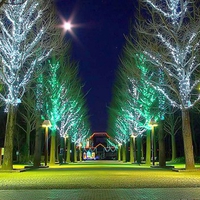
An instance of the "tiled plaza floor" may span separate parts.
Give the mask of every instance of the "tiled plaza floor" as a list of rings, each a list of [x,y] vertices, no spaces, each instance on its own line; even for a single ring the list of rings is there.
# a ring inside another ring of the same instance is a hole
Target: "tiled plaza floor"
[[[0,200],[181,200],[195,200],[200,199],[200,188],[144,188],[142,189],[69,189],[65,190],[65,189],[59,190],[61,189],[39,190],[6,190],[0,191]]]
[[[200,199],[200,172],[199,170],[191,172],[175,172],[170,169],[154,169],[147,167],[128,164],[123,164],[115,162],[108,162],[106,163],[99,162],[95,163],[71,164],[61,166],[57,166],[44,169],[31,170],[20,173],[0,173],[0,200],[80,200],[130,200],[134,199],[165,200],[187,200],[194,200]]]

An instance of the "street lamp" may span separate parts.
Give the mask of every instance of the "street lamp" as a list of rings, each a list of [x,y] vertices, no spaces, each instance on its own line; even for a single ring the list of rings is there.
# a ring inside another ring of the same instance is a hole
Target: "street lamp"
[[[45,159],[45,166],[47,166],[48,158],[48,127],[51,127],[51,122],[48,120],[44,120],[43,124],[42,122],[42,127],[46,128],[45,129],[45,153],[44,151]]]
[[[118,161],[121,161],[121,148],[122,144],[120,143],[118,143]]]
[[[80,141],[79,146],[79,161],[82,162],[82,143]]]
[[[152,164],[154,167],[155,163],[154,149],[154,127],[157,126],[158,126],[158,125],[155,120],[152,119],[149,124],[151,126],[152,130],[151,133],[152,131]]]
[[[63,158],[64,156],[64,162],[66,162],[67,154],[66,152],[66,148],[68,148],[66,143],[69,136],[68,135],[66,131],[64,138],[64,149],[63,154],[64,152]]]
[[[135,138],[136,136],[132,133],[130,136],[130,162],[133,163],[134,163],[135,157]]]

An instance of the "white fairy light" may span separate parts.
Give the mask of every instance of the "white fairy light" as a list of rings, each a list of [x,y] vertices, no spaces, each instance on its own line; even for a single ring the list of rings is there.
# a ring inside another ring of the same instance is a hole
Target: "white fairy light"
[[[200,27],[197,23],[195,29],[189,29],[185,31],[184,17],[186,17],[187,7],[190,3],[186,0],[168,0],[157,2],[159,1],[144,0],[151,8],[157,11],[158,15],[163,15],[166,21],[170,24],[168,28],[172,29],[171,34],[169,31],[164,25],[161,29],[155,30],[155,34],[159,42],[163,47],[165,52],[165,56],[161,53],[150,50],[144,50],[144,52],[150,62],[159,68],[162,68],[165,73],[173,80],[173,84],[176,85],[176,89],[170,86],[156,84],[152,84],[152,86],[162,93],[170,101],[172,105],[183,109],[192,107],[196,102],[197,99],[199,99],[199,94],[192,95],[195,88],[196,84],[195,82],[199,82],[200,78],[194,77],[199,80],[193,80],[193,74],[196,73],[197,68],[200,66],[198,62],[197,56],[200,48],[199,43],[200,31]],[[185,32],[180,37],[180,30]]]
[[[37,46],[42,39],[45,33],[43,25],[38,31],[36,27],[42,17],[43,13],[39,2],[35,3],[28,0],[20,5],[14,5],[4,4],[2,11],[4,14],[0,22],[1,33],[0,34],[0,49],[1,47],[0,58],[2,62],[1,68],[0,79],[5,85],[7,89],[7,93],[3,95],[1,93],[0,98],[5,102],[7,106],[11,104],[12,105],[17,106],[21,101],[21,99],[25,91],[25,88],[31,77],[35,69],[41,62],[45,60],[51,51],[44,48],[46,47],[41,48],[41,52],[38,51]],[[35,33],[33,34],[33,28]]]

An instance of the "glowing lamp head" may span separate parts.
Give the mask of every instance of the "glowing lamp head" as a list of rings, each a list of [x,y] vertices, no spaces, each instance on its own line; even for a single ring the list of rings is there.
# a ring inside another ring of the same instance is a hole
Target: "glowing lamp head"
[[[158,126],[158,123],[154,120],[152,119],[149,124],[149,126],[153,127]]]
[[[51,127],[52,126],[50,121],[48,120],[44,120],[43,124],[42,122],[42,127]]]
[[[67,30],[65,31],[71,30],[71,26],[72,28],[71,23],[67,22],[64,22],[64,26],[63,24],[65,30]]]

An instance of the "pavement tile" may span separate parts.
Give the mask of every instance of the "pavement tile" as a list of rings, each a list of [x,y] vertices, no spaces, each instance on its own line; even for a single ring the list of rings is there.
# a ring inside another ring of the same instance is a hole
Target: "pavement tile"
[[[0,200],[134,200],[191,200],[200,200],[200,188],[145,188],[140,189],[75,189],[67,190],[63,189],[63,190],[58,189],[58,190],[54,189],[48,190],[0,190]]]
[[[200,200],[200,171],[188,172],[175,172],[169,169],[160,169],[144,168],[146,167],[124,164],[126,165],[116,162],[111,163],[109,162],[94,162],[96,163],[71,164],[43,169],[31,170],[20,173],[0,173],[0,200],[80,200],[134,200],[132,199],[141,200],[145,199],[152,200]]]

